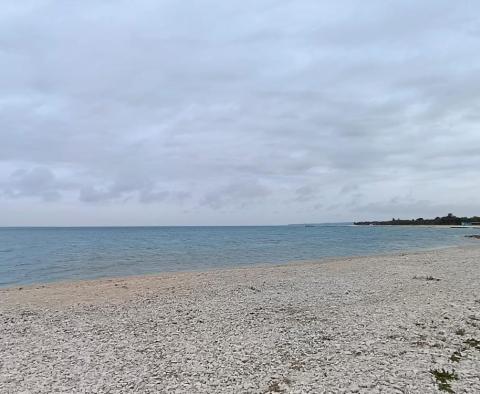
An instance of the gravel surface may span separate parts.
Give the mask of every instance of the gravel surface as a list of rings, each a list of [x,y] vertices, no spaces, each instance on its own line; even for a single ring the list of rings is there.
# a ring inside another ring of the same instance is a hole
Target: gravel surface
[[[169,392],[188,393],[354,393],[437,393],[444,382],[443,388],[458,393],[480,393],[480,247],[472,246],[425,252],[253,268],[76,282],[0,290],[0,393],[77,393]]]

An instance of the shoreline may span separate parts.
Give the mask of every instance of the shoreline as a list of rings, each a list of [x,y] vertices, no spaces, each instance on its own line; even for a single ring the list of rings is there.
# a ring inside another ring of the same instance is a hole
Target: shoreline
[[[71,285],[82,282],[90,282],[120,280],[138,279],[166,275],[204,273],[235,270],[288,266],[298,264],[325,264],[344,260],[368,258],[385,257],[407,254],[415,254],[447,249],[464,248],[473,248],[480,247],[480,241],[477,245],[473,240],[472,244],[466,243],[462,244],[446,245],[424,248],[416,248],[362,255],[362,254],[343,256],[328,256],[315,259],[299,260],[293,260],[281,262],[270,262],[220,266],[208,269],[203,269],[205,268],[151,272],[153,273],[112,276],[102,276],[94,278],[62,279],[58,280],[11,284],[12,285],[0,285],[0,295],[5,291],[17,289],[26,290],[33,288],[40,288],[49,287],[57,285]]]
[[[480,339],[480,244],[426,251],[398,252],[392,254],[331,259],[327,262],[304,262],[256,267],[245,267],[198,272],[175,272],[145,276],[56,283],[34,287],[0,289],[0,355],[2,362],[0,385],[7,392],[74,392],[79,388],[91,392],[263,393],[345,392],[378,393],[422,392],[438,393],[438,383],[431,371],[455,371],[459,379],[449,383],[455,392],[480,392],[480,351],[475,342]]]

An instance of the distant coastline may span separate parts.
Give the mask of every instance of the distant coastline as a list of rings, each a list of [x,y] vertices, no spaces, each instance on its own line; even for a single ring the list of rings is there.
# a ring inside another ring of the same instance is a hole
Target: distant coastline
[[[466,217],[458,217],[450,213],[447,216],[439,217],[432,219],[428,219],[420,218],[408,220],[409,219],[398,219],[392,218],[392,220],[386,221],[364,221],[354,222],[354,225],[413,225],[430,226],[434,225],[447,226],[465,226],[480,225],[480,216]]]

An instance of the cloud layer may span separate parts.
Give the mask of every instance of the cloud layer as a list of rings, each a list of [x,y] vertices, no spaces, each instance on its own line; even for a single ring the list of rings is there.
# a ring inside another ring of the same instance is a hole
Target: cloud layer
[[[7,1],[0,11],[0,206],[3,225],[46,224],[244,224],[365,219],[447,213],[478,214],[480,151],[480,3],[434,0],[416,1],[289,1],[285,0],[180,2],[151,0],[59,2],[37,0],[21,2]]]

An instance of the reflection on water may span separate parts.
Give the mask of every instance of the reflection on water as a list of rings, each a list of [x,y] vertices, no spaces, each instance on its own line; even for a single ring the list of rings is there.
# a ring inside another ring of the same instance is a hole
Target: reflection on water
[[[463,237],[479,231],[471,229],[354,226],[313,226],[193,227],[46,228],[0,228],[0,286],[62,280],[145,274],[167,271],[196,270],[249,265],[263,263],[280,263],[295,260],[310,260],[324,257],[375,254],[403,250],[424,249],[479,242]]]

